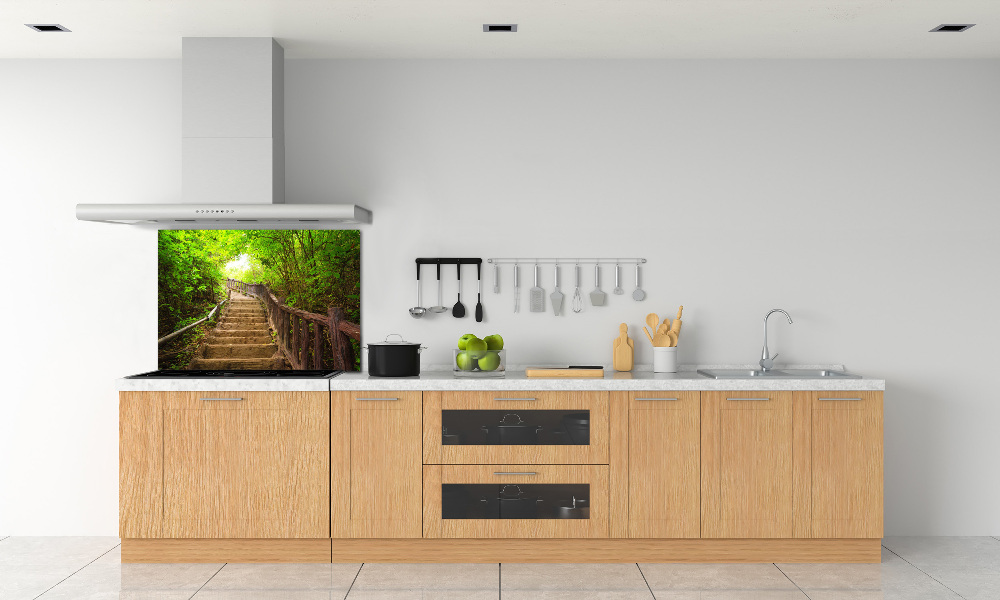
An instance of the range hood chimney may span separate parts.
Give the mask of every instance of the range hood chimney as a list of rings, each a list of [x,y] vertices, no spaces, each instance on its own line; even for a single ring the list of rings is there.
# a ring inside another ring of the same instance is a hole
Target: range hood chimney
[[[371,222],[371,212],[355,205],[331,204],[285,204],[284,157],[284,49],[272,38],[219,38],[199,37],[182,39],[182,203],[173,204],[77,204],[77,218],[81,220],[154,225],[158,228],[215,228],[220,226],[259,227],[263,224],[294,226],[304,221],[322,224],[358,224]]]

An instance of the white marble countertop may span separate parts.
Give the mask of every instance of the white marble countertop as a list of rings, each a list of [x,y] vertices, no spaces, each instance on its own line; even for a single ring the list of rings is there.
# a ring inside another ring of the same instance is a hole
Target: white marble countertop
[[[866,377],[861,379],[711,379],[695,373],[698,368],[751,368],[745,365],[682,365],[678,374],[654,373],[647,367],[621,373],[605,367],[605,378],[526,378],[523,368],[507,370],[505,377],[478,378],[455,377],[451,370],[426,370],[417,378],[373,378],[362,372],[349,372],[330,379],[118,379],[119,391],[403,391],[562,391],[585,390],[630,391],[709,391],[713,390],[756,391],[808,390],[825,391],[877,391],[885,389],[885,380]],[[804,368],[843,369],[841,365],[788,365],[784,368]]]

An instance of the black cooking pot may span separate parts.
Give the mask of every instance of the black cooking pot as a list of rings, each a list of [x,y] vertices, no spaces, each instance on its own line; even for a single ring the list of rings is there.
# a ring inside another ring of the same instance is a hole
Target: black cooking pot
[[[368,372],[371,377],[407,377],[420,376],[420,365],[419,354],[423,348],[420,344],[403,341],[402,337],[398,334],[390,334],[384,342],[368,344]],[[399,336],[399,341],[388,341],[391,336]]]

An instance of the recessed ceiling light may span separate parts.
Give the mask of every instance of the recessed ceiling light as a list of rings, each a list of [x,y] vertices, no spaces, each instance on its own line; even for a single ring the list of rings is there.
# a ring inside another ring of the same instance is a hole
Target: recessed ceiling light
[[[974,26],[974,24],[943,24],[929,31],[932,32],[963,32]]]
[[[70,32],[70,30],[63,26],[58,24],[25,24],[30,28],[36,31],[41,32]]]
[[[517,32],[517,24],[483,24],[483,32]]]

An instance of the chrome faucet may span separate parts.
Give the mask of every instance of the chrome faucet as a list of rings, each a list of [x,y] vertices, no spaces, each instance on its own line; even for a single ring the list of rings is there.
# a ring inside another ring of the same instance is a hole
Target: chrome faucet
[[[774,357],[770,356],[767,340],[767,321],[769,316],[776,312],[780,312],[787,317],[789,325],[793,323],[792,319],[788,313],[782,309],[771,309],[764,318],[764,339],[762,352],[760,361],[759,362],[761,369],[766,372],[772,369],[774,363],[773,359],[779,355],[775,353]]]

